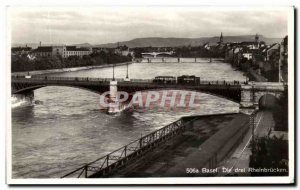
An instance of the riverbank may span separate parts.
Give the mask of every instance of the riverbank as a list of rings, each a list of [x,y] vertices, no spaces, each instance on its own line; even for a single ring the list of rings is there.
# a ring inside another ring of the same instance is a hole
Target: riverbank
[[[181,135],[177,136],[143,156],[141,159],[131,164],[127,167],[116,172],[112,177],[174,177],[172,176],[182,177],[214,175],[209,173],[203,174],[202,169],[206,167],[207,161],[211,163],[211,155],[215,155],[218,154],[218,161],[231,152],[231,149],[235,147],[244,131],[239,129],[245,129],[247,132],[248,128],[243,127],[249,120],[249,116],[237,113],[231,114],[219,114],[198,116],[196,120],[188,126],[188,129]],[[218,146],[222,146],[222,148],[218,150]],[[230,133],[227,137],[226,133]],[[233,130],[234,127],[237,130]],[[235,131],[241,131],[236,133]],[[221,138],[222,135],[225,138]]]
[[[76,67],[66,68],[58,69],[40,70],[35,71],[17,72],[11,73],[11,76],[23,76],[28,74],[29,73],[31,75],[41,75],[57,73],[71,72],[83,70],[88,70],[93,69],[104,68],[111,67],[114,65],[112,64],[106,64],[102,65],[92,66]],[[123,63],[119,63],[113,64],[116,66],[120,66],[128,64],[130,64],[133,62],[121,62]]]
[[[251,68],[249,68],[248,77],[251,79],[249,80],[253,80],[257,82],[268,82],[268,79],[267,79],[261,75],[260,75],[257,73]]]

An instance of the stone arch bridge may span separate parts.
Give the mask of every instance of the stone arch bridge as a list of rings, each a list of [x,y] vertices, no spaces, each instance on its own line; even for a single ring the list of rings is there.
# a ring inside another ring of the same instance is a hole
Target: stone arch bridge
[[[48,86],[62,86],[73,87],[83,89],[100,94],[108,91],[112,91],[112,89],[132,93],[139,91],[156,90],[170,89],[179,90],[187,90],[201,92],[213,95],[231,100],[240,104],[240,110],[245,113],[249,113],[255,109],[258,109],[259,99],[266,94],[271,94],[278,98],[286,88],[282,83],[260,83],[250,82],[246,84],[242,82],[216,81],[201,81],[200,84],[166,84],[156,83],[152,80],[136,79],[132,79],[129,81],[125,81],[122,79],[115,79],[116,82],[112,83],[112,79],[106,78],[89,78],[67,77],[32,76],[32,78],[16,77],[11,77],[11,90],[12,94],[32,94],[33,90]]]

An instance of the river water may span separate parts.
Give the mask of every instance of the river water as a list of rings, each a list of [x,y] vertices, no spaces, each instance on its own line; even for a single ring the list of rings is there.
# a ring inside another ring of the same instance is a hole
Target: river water
[[[143,135],[160,128],[186,115],[234,112],[238,112],[238,104],[225,99],[202,93],[197,93],[196,101],[200,103],[199,107],[187,110],[165,110],[141,109],[125,111],[118,115],[111,116],[106,114],[99,106],[99,95],[91,92],[80,89],[68,87],[45,87],[34,91],[34,104],[20,103],[20,100],[13,99],[12,118],[12,172],[13,178],[54,178],[59,177],[86,163],[98,158],[134,140]],[[221,62],[204,63],[188,63],[188,59],[183,63],[134,63],[129,65],[129,77],[137,79],[151,79],[159,75],[179,76],[184,74],[200,76],[202,80],[237,80],[244,81],[245,78],[241,72],[233,69],[229,64]],[[102,68],[100,69],[95,69],[53,74],[50,76],[73,77],[97,77],[112,78],[112,68]],[[115,67],[115,78],[126,78],[126,65]]]

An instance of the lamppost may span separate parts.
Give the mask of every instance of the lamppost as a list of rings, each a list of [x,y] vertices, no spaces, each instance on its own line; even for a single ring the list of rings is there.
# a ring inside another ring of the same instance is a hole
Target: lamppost
[[[255,129],[254,124],[254,116],[252,113],[250,116],[250,125],[252,132],[252,151],[254,151],[254,127]]]
[[[278,64],[278,81],[280,84],[281,80],[281,64],[280,66],[281,59],[279,59]]]
[[[115,64],[113,62],[113,82],[115,79],[114,70],[114,66]]]
[[[127,70],[126,79],[130,78],[128,76],[128,61],[127,64]]]

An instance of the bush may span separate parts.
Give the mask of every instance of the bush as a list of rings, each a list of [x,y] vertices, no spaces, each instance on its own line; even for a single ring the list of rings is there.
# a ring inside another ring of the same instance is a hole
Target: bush
[[[288,92],[286,88],[282,95],[279,99],[278,104],[275,108],[273,112],[273,116],[275,123],[274,130],[277,131],[288,131]]]
[[[252,172],[251,175],[254,176],[287,176],[288,174],[288,141],[282,139],[283,137],[279,138],[273,137],[274,138],[266,137],[263,137],[255,139],[254,143],[254,147],[252,150],[252,154],[250,158],[249,168],[250,166],[250,168],[259,169],[259,168],[274,169],[278,168],[281,169],[285,169],[286,172],[282,171],[283,172]]]

